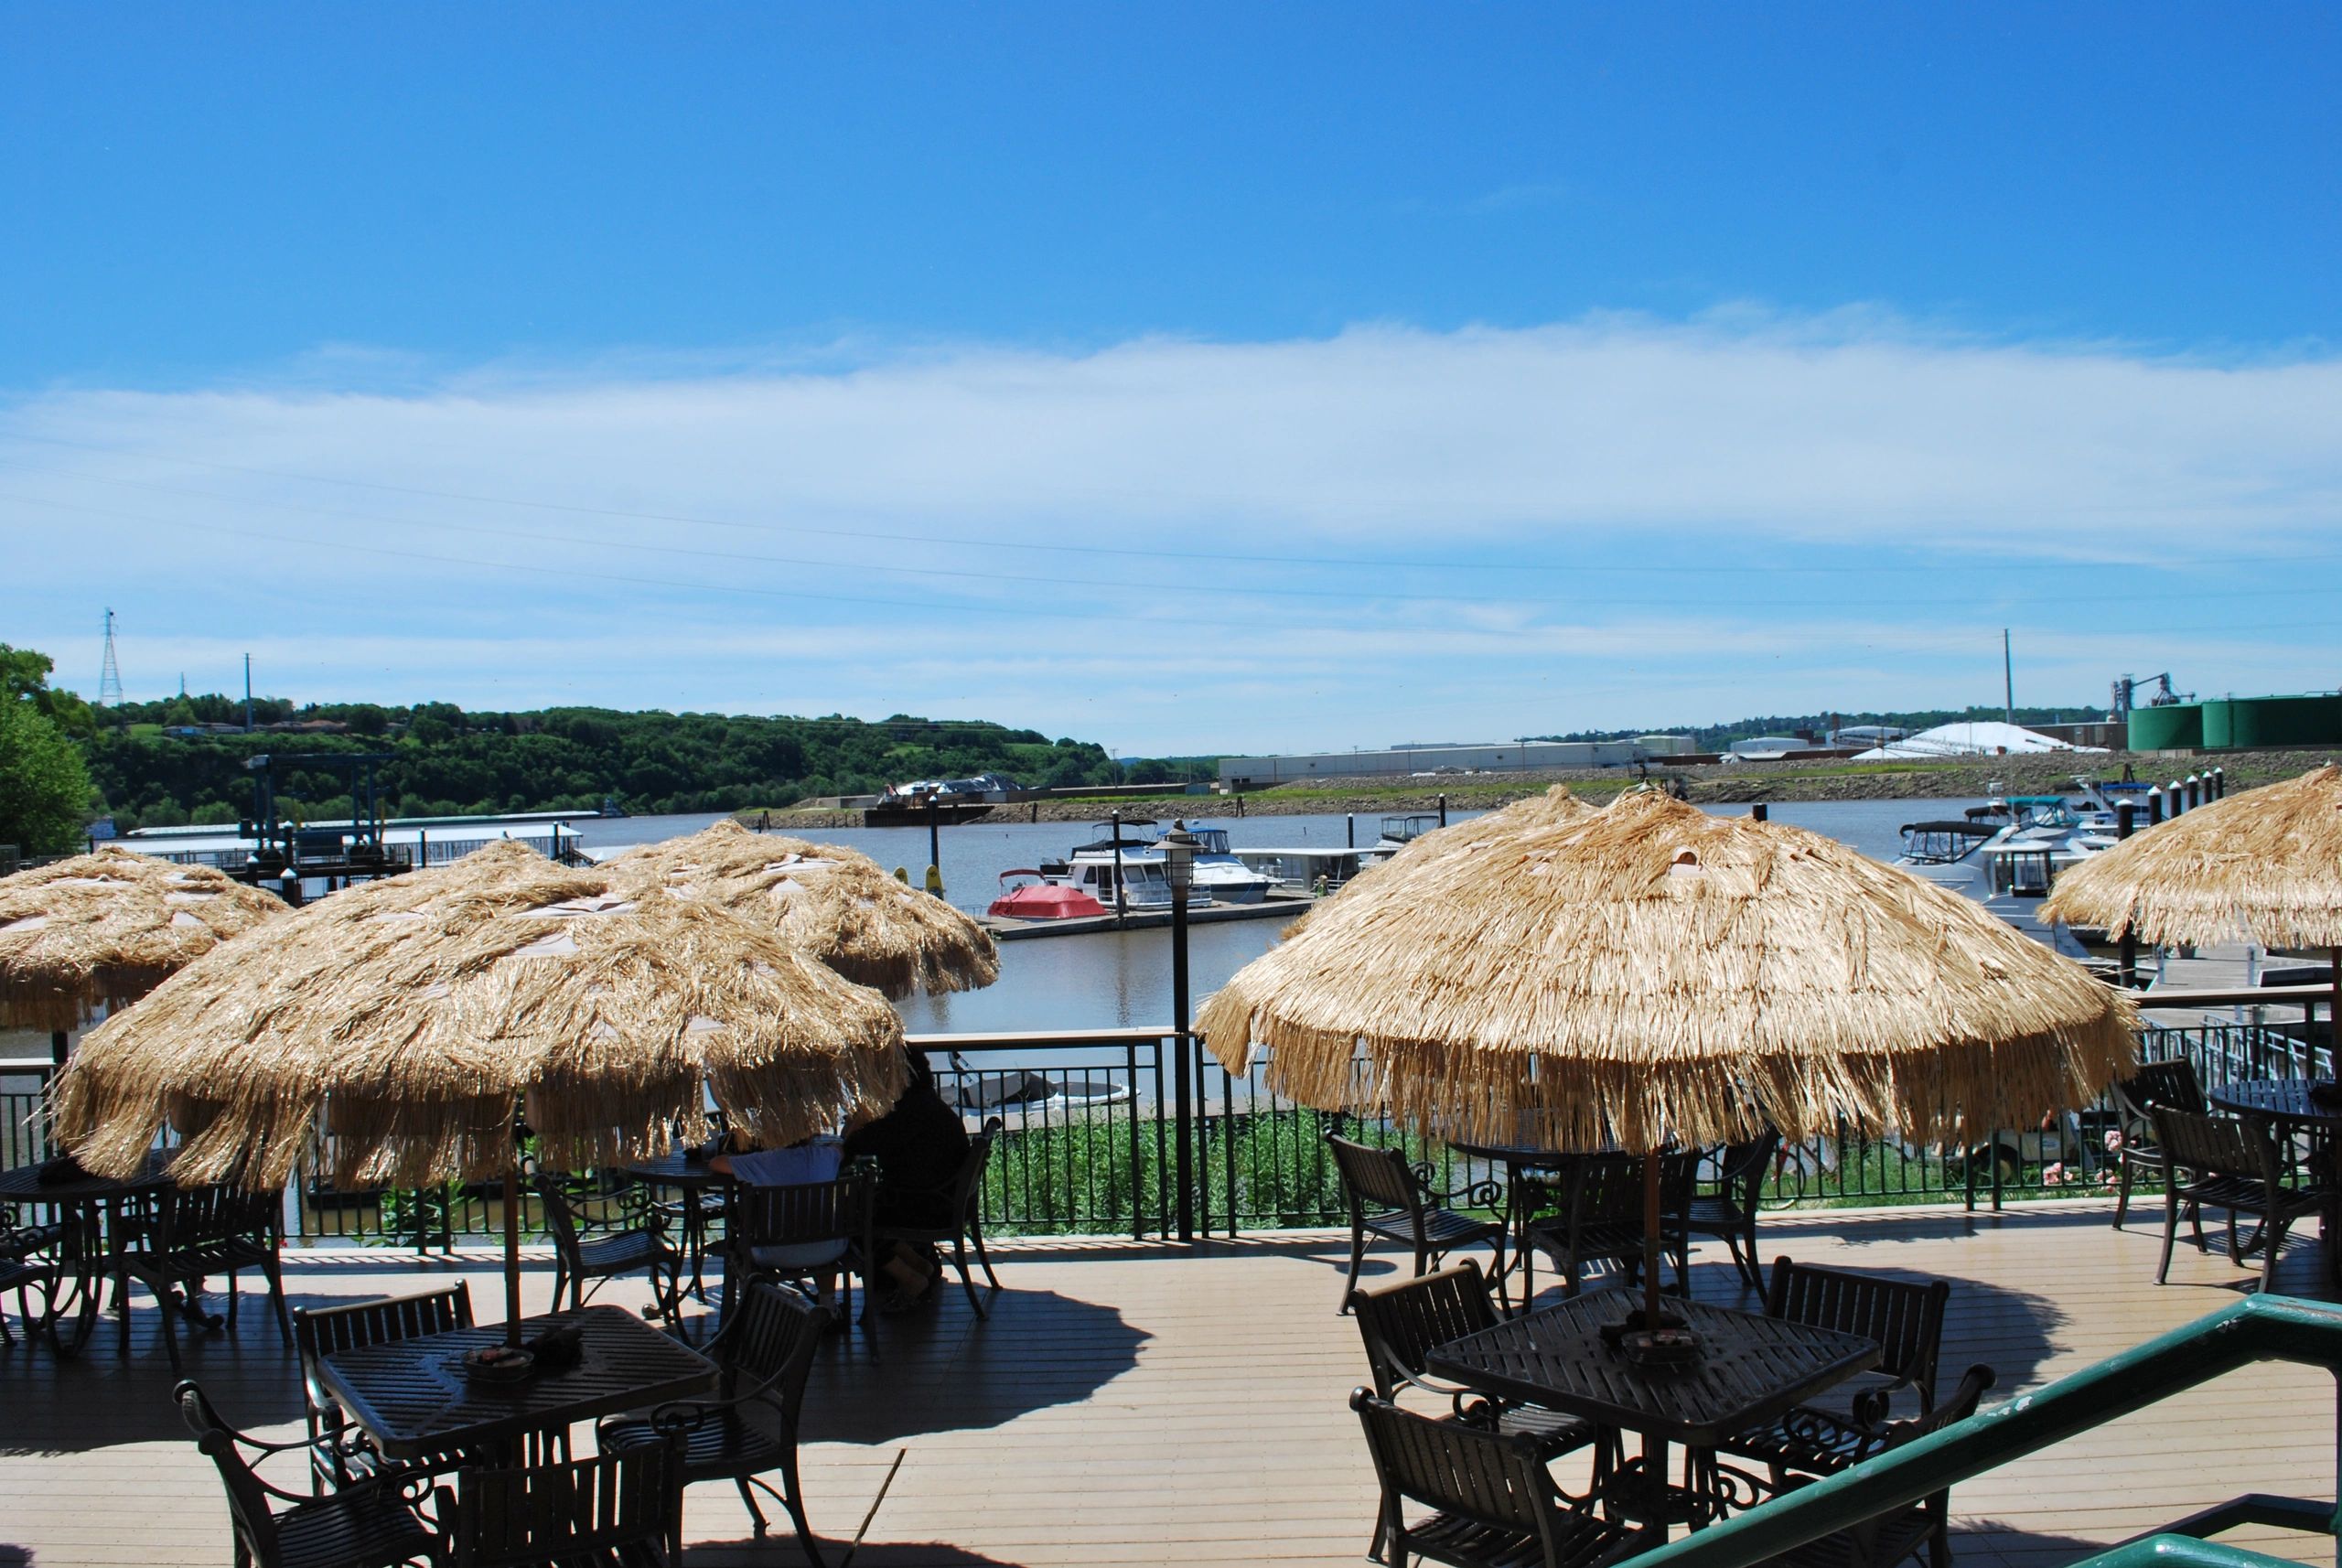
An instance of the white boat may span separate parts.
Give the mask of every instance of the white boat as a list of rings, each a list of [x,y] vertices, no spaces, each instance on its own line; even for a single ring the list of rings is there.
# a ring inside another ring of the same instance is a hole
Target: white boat
[[[1043,860],[1037,869],[1045,881],[1084,891],[1110,911],[1168,910],[1174,902],[1164,854],[1151,838],[1137,837],[1128,822],[1121,824],[1122,834],[1075,846],[1064,858]],[[1207,907],[1215,901],[1211,891],[1198,878],[1190,886],[1189,908]]]
[[[2112,847],[2117,843],[2111,824],[2100,824],[2098,812],[2081,813],[2061,796],[2011,796],[2006,802],[2010,822],[1974,852],[1982,872],[1984,895],[2046,896],[2058,873],[2093,854]]]
[[[1193,861],[1193,886],[1215,902],[1228,904],[1258,904],[1264,900],[1275,879],[1250,866],[1230,848],[1226,829],[1190,823],[1187,831],[1200,843]]]

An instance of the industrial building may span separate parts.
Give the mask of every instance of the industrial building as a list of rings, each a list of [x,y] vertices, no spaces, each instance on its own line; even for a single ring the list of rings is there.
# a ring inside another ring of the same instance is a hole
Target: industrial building
[[[1223,789],[1248,789],[1319,779],[1405,776],[1427,773],[1472,773],[1585,768],[1630,766],[1652,754],[1636,741],[1589,742],[1539,741],[1412,746],[1340,753],[1225,757],[1219,763],[1219,779]]]
[[[2294,747],[2315,747],[2342,745],[2342,693],[2331,693],[2211,699],[2133,707],[2128,712],[2128,749],[2134,751],[2183,750],[2213,751]]]

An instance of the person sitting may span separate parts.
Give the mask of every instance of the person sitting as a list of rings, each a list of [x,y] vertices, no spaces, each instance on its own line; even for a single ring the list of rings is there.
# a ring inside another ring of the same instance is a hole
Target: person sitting
[[[938,1092],[931,1067],[923,1051],[907,1050],[911,1070],[910,1083],[887,1112],[848,1132],[843,1146],[845,1158],[875,1160],[879,1173],[875,1202],[877,1225],[932,1230],[953,1220],[940,1189],[954,1177],[971,1147],[962,1115]]]

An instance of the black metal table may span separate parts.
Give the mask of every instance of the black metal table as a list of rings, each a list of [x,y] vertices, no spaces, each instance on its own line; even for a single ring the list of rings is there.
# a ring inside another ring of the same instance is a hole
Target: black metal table
[[[468,1379],[461,1363],[468,1351],[505,1342],[505,1326],[493,1325],[352,1348],[321,1357],[318,1370],[328,1390],[388,1458],[412,1460],[460,1448],[482,1447],[704,1391],[714,1385],[719,1370],[714,1362],[619,1306],[600,1305],[523,1319],[521,1334],[527,1339],[555,1326],[575,1323],[583,1332],[583,1355],[578,1366],[510,1384]]]
[[[647,1186],[674,1188],[680,1192],[684,1246],[691,1270],[690,1294],[704,1304],[707,1300],[704,1274],[709,1216],[704,1196],[708,1187],[725,1179],[695,1151],[679,1150],[656,1159],[635,1163],[625,1167],[627,1176]]]
[[[59,1273],[43,1328],[60,1355],[78,1353],[94,1328],[113,1253],[126,1242],[127,1207],[173,1186],[168,1168],[177,1150],[151,1151],[137,1176],[121,1180],[80,1172],[62,1180],[42,1181],[46,1162],[0,1171],[0,1202],[48,1206],[58,1211],[57,1232],[50,1260]],[[220,1326],[190,1294],[182,1300],[178,1309],[191,1321],[209,1328]]]
[[[1659,1534],[1676,1520],[1698,1525],[1724,1513],[1735,1502],[1712,1455],[1716,1444],[1735,1433],[1778,1416],[1822,1390],[1876,1365],[1881,1348],[1866,1338],[1697,1302],[1671,1300],[1668,1306],[1703,1337],[1704,1354],[1681,1370],[1642,1369],[1604,1341],[1602,1328],[1621,1319],[1637,1301],[1632,1293],[1605,1290],[1519,1316],[1433,1349],[1426,1358],[1430,1371],[1508,1400],[1535,1404],[1643,1435],[1640,1497],[1631,1479],[1614,1488],[1613,1498]],[[1677,1494],[1667,1481],[1669,1444],[1687,1448],[1686,1487]]]

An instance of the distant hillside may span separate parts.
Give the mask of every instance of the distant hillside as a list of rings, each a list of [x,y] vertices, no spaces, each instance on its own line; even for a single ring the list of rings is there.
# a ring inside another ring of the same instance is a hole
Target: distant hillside
[[[248,758],[265,753],[371,751],[389,754],[380,772],[390,815],[415,816],[533,810],[594,810],[608,796],[634,813],[736,810],[818,795],[866,792],[903,779],[1003,772],[1030,786],[1119,783],[1123,772],[1099,746],[980,721],[773,717],[562,708],[520,713],[467,713],[451,704],[321,704],[298,709],[278,698],[254,703],[254,722],[289,727],[244,735],[242,702],[209,694],[95,711],[95,728],[82,739],[93,784],[120,827],[234,822],[252,809]],[[347,813],[350,802],[331,772],[279,774],[279,790],[309,820]]]

